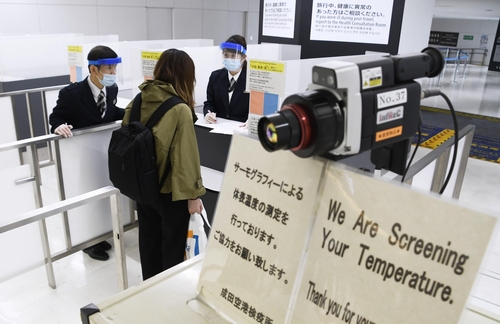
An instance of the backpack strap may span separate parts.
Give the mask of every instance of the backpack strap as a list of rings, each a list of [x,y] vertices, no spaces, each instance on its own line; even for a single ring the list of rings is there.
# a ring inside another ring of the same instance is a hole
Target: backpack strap
[[[185,102],[176,96],[172,96],[172,97],[163,102],[155,111],[146,123],[145,127],[151,130],[154,125],[156,125],[166,112],[177,104]],[[159,184],[161,189],[166,180],[169,172],[170,172],[171,166],[167,159],[167,164],[163,175],[161,179]],[[140,93],[139,93],[138,97],[141,98]],[[133,105],[135,105],[136,101],[135,99]],[[140,106],[139,108],[139,116],[140,114]],[[139,105],[142,100],[139,100]],[[131,117],[132,119],[132,114]]]
[[[153,126],[157,124],[158,122],[167,111],[171,108],[177,104],[181,103],[185,102],[184,101],[176,96],[172,96],[172,97],[163,102],[155,111],[149,119],[146,124],[145,127],[151,130]]]
[[[140,111],[142,100],[141,92],[139,92],[134,99],[133,104],[131,109],[131,113],[129,123],[130,123],[135,121],[140,122]]]

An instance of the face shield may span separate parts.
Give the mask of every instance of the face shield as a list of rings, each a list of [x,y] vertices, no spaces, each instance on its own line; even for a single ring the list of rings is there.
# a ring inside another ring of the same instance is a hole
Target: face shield
[[[89,60],[87,64],[92,65],[99,66],[99,72],[101,72],[98,77],[99,81],[105,86],[110,86],[116,83],[119,87],[123,85],[123,75],[121,65],[117,65],[122,62],[121,56],[114,58],[106,58],[95,60]]]
[[[223,64],[227,70],[232,72],[237,71],[240,69],[243,62],[246,56],[246,49],[241,45],[236,43],[228,42],[224,42],[220,44],[220,49],[222,50],[222,54]]]

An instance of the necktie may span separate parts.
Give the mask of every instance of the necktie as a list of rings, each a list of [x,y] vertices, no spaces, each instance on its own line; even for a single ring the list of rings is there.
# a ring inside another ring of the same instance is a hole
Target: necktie
[[[105,113],[105,96],[103,91],[101,91],[98,97],[97,104],[98,107],[101,114],[101,118],[103,118]]]
[[[235,82],[234,78],[231,78],[230,82],[229,83],[228,92],[232,92],[234,89],[236,84],[236,80]]]

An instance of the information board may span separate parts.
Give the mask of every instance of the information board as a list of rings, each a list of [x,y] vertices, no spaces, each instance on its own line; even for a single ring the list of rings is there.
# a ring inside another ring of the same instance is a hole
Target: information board
[[[287,38],[294,38],[295,18],[295,8],[296,4],[295,0],[264,0],[263,5],[263,9],[262,34],[268,36]]]
[[[335,0],[313,0],[313,8],[311,20],[311,27],[310,40],[361,43],[380,44],[387,45],[389,37],[392,16],[393,0],[366,0],[362,1],[356,0],[345,0],[340,2]]]

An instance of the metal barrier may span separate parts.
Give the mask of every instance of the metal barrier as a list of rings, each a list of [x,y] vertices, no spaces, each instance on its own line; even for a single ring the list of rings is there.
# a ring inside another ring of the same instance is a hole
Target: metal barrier
[[[444,182],[447,170],[451,150],[454,144],[454,136],[453,136],[409,167],[408,171],[405,177],[405,183],[411,184],[414,177],[425,168],[436,160],[430,191],[435,192],[439,192]],[[452,197],[458,199],[460,194],[466,169],[475,128],[475,125],[469,125],[458,131],[458,137],[459,141],[464,139],[464,143],[461,156],[459,157],[457,175],[453,191]],[[394,181],[401,182],[402,176],[399,175],[393,179]]]
[[[47,111],[47,107],[46,92],[51,91],[59,90],[67,86],[67,84],[65,85],[54,86],[48,87],[36,88],[16,91],[6,92],[0,93],[0,98],[5,97],[11,97],[19,95],[24,95],[26,101],[28,120],[28,125],[31,139],[35,136],[34,131],[33,117],[30,96],[29,94],[40,93],[41,102],[42,106],[43,122],[44,126],[45,134],[50,134],[50,132]],[[47,163],[42,164],[42,166],[49,165],[53,165],[53,158],[52,151],[50,145],[47,146],[49,158]],[[21,151],[19,152],[21,161],[24,161],[24,159]]]
[[[47,275],[49,286],[55,289],[56,285],[53,267],[53,262],[63,257],[78,251],[94,244],[94,241],[88,243],[79,245],[61,256],[52,256],[50,250],[48,237],[45,220],[47,218],[77,207],[102,199],[109,198],[111,201],[111,214],[113,226],[113,234],[117,271],[119,288],[122,290],[128,288],[128,282],[126,265],[125,260],[123,236],[124,230],[122,225],[121,212],[121,195],[119,190],[111,186],[108,186],[72,198],[30,211],[21,215],[14,221],[0,226],[0,234],[35,222],[39,223],[42,236],[42,244],[45,258]]]
[[[479,48],[463,48],[443,47],[437,48],[442,52],[445,59],[450,58],[457,57],[457,53],[467,53],[469,57],[469,63],[474,64],[485,65],[484,59],[487,57],[488,51],[487,49]],[[475,57],[476,59],[479,55],[480,59],[478,60],[474,60]]]
[[[54,163],[56,168],[56,175],[58,187],[59,198],[62,205],[66,201],[73,202],[75,198],[66,199],[62,175],[59,142],[64,137],[52,134],[0,145],[0,152],[16,149],[26,148],[28,156],[28,161],[31,176],[25,179],[20,179],[16,183],[20,184],[22,183],[33,182],[33,191],[36,208],[39,209],[44,207],[41,190],[41,167],[38,156],[37,145],[44,143],[54,143],[55,153]],[[66,251],[51,255],[48,243],[47,227],[44,219],[54,214],[43,212],[44,217],[37,216],[39,220],[39,224],[43,240],[42,245],[46,262],[46,270],[50,286],[55,289],[55,282],[53,276],[52,262],[91,246],[113,236],[111,232],[106,233],[89,241],[73,246],[69,228],[69,223],[67,210],[82,205],[75,202],[70,204],[66,209],[58,207],[63,214],[63,228],[66,246]],[[119,128],[120,124],[116,122],[112,122],[94,127],[78,129],[73,132],[73,136],[79,136],[100,131]],[[129,213],[130,223],[124,227],[125,232],[138,226],[133,210],[133,202],[129,198],[130,214]],[[36,210],[22,216],[22,218],[34,216],[30,213],[37,213]],[[95,201],[84,195],[80,195],[81,199],[87,199],[89,203],[90,201]],[[115,227],[115,221],[113,218],[113,230]],[[120,204],[119,209],[119,214],[122,214]]]
[[[29,122],[29,126],[31,137],[34,137],[34,133],[32,113],[31,108],[29,95],[33,93],[40,93],[42,105],[46,134],[50,134],[48,127],[47,105],[46,102],[46,92],[51,91],[59,90],[67,86],[67,84],[65,85],[54,86],[48,87],[38,88],[0,93],[0,97],[10,97],[18,95],[25,95],[27,107],[28,118]]]

